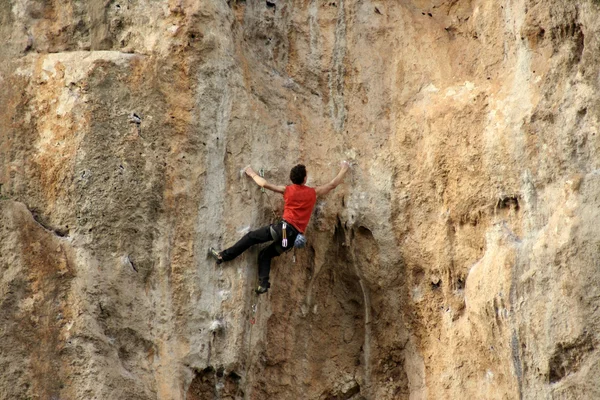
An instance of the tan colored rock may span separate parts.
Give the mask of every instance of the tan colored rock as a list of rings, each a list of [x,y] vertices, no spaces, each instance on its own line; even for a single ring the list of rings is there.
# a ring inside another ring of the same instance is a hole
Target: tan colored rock
[[[598,120],[600,7],[595,0],[581,2],[518,0],[501,3],[478,1],[249,1],[196,0],[83,2],[14,0],[0,4],[0,87],[0,367],[0,397],[44,399],[539,399],[591,399],[599,397],[598,308]],[[247,164],[263,169],[269,182],[287,184],[289,169],[299,161],[308,165],[310,186],[332,179],[342,158],[354,165],[344,184],[319,201],[307,233],[309,248],[277,258],[272,271],[272,291],[258,300],[252,292],[256,277],[256,249],[219,268],[205,255],[208,246],[229,246],[249,229],[268,223],[284,204],[277,194],[264,194],[239,172]]]

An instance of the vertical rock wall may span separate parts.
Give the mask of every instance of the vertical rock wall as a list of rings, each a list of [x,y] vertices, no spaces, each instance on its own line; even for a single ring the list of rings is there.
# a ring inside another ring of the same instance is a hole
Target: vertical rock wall
[[[599,121],[600,7],[596,1],[390,1],[92,0],[84,2],[9,0],[0,4],[0,34],[5,38],[0,57],[0,345],[0,399],[403,399],[482,398],[490,399],[591,398],[599,397],[598,306]],[[342,158],[354,164],[343,185],[319,201],[308,230],[308,249],[281,256],[272,267],[272,291],[259,299],[251,292],[256,280],[256,249],[220,268],[205,256],[208,246],[228,246],[248,230],[270,222],[283,205],[279,195],[262,193],[239,172],[247,164],[263,169],[269,182],[287,184],[289,168],[300,161],[308,166],[310,186],[326,182],[334,176]]]

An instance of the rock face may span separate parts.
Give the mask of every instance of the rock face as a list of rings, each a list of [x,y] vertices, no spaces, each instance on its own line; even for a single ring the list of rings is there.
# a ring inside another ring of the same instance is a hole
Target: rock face
[[[595,0],[423,1],[293,0],[113,0],[109,1],[7,0],[0,3],[0,85],[0,390],[2,399],[584,399],[600,398],[600,278],[600,102],[600,4]],[[229,246],[248,230],[268,223],[283,209],[281,196],[262,192],[239,172],[247,164],[263,169],[269,182],[287,184],[289,168],[302,161],[309,169],[309,186],[330,181],[344,158],[354,164],[343,185],[319,200],[307,233],[308,248],[275,259],[270,294],[257,298],[252,292],[257,276],[256,249],[219,268],[205,255],[208,246]]]

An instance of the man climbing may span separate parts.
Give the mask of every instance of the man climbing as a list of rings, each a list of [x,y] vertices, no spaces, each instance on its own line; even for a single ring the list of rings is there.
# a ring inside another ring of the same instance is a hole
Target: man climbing
[[[316,197],[327,194],[341,183],[349,167],[349,162],[343,161],[339,172],[335,178],[327,184],[313,188],[305,185],[307,177],[305,165],[299,164],[291,169],[290,178],[293,184],[288,186],[277,186],[269,183],[249,166],[243,171],[261,187],[284,195],[284,208],[283,217],[281,222],[263,227],[248,233],[231,247],[219,252],[211,247],[208,252],[216,259],[217,264],[234,259],[250,247],[257,244],[273,241],[270,245],[261,250],[258,257],[259,269],[259,287],[255,290],[258,295],[267,292],[270,286],[269,279],[271,259],[291,249],[300,235],[299,243],[303,236],[316,202]]]

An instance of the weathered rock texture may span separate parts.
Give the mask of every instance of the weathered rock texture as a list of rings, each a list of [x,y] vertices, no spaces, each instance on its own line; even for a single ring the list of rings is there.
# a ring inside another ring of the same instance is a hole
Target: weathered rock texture
[[[600,397],[600,133],[600,7],[596,0],[422,1],[318,0],[161,0],[8,0],[0,2],[0,186],[0,399],[595,399]],[[229,246],[249,228],[267,224],[283,204],[278,195],[262,193],[238,172],[245,164],[264,169],[267,180],[285,185],[290,167],[301,161],[309,167],[309,184],[325,183],[334,176],[341,159],[352,159],[353,167],[344,184],[319,201],[308,232],[309,248],[274,262],[271,292],[258,300],[251,292],[256,280],[256,249],[220,268],[205,256],[208,245]]]

